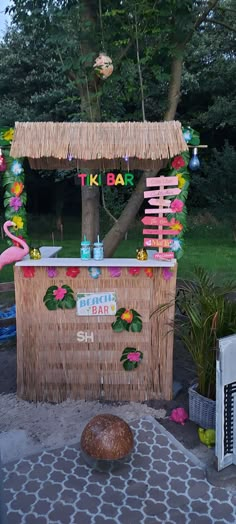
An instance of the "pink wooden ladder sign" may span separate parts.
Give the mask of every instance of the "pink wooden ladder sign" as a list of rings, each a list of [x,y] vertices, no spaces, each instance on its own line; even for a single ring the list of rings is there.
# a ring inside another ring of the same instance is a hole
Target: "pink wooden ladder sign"
[[[163,217],[148,217],[146,216],[141,220],[144,225],[164,226],[170,226],[175,223],[175,219],[173,217],[169,222],[167,218]]]
[[[158,260],[169,260],[174,258],[174,252],[167,252],[163,253],[156,253],[154,254],[154,258]]]
[[[144,238],[144,247],[155,247],[168,248],[170,245],[172,241],[171,239],[160,239]]]
[[[153,198],[148,201],[148,203],[152,206],[170,206],[171,202],[171,200],[165,199],[157,199]]]
[[[177,188],[172,188],[168,189],[164,189],[149,191],[145,191],[144,194],[144,198],[149,198],[163,196],[167,196],[167,195],[171,196],[178,195],[180,192],[181,194],[181,189]]]
[[[179,234],[180,232],[179,230],[167,229],[143,229],[143,235],[175,235],[175,236]]]
[[[147,209],[146,207],[145,212],[145,214],[161,214],[166,213],[170,214],[175,212],[170,208],[149,208]]]
[[[160,176],[162,177],[148,178],[146,180],[146,187],[166,186],[172,186],[170,185],[177,186],[178,184],[178,176],[168,177]]]

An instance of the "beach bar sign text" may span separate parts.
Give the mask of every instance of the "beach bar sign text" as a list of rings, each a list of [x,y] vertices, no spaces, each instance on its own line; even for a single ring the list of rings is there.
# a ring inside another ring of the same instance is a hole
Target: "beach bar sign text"
[[[96,293],[77,293],[77,316],[100,316],[115,315],[117,307],[117,302],[116,293],[112,292],[100,292]]]
[[[109,172],[110,173],[90,174],[80,173],[76,175],[81,181],[81,186],[104,186],[102,185],[111,186],[134,186],[134,175],[131,173],[123,173],[125,174],[120,173],[116,174]]]

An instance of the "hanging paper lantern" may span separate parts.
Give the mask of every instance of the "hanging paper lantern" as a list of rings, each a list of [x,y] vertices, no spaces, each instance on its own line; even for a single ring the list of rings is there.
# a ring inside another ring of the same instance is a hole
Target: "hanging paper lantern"
[[[104,79],[108,78],[112,73],[113,71],[113,66],[111,58],[109,57],[104,53],[100,53],[98,57],[96,59],[93,67],[95,71],[98,76]]]
[[[0,172],[5,172],[7,168],[7,164],[3,155],[2,156],[1,148],[0,150]]]

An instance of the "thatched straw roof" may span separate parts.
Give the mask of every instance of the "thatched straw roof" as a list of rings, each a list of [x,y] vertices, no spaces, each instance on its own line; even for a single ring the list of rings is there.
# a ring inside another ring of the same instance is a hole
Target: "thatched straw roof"
[[[154,169],[160,165],[160,160],[168,159],[188,149],[183,136],[180,122],[173,121],[159,123],[155,122],[91,123],[84,122],[74,123],[32,122],[16,122],[15,131],[10,153],[12,157],[28,157],[33,168],[38,169],[82,168],[97,169],[116,169],[127,168],[127,163],[123,157],[129,157],[129,169]],[[68,161],[68,154],[73,156],[73,161]]]

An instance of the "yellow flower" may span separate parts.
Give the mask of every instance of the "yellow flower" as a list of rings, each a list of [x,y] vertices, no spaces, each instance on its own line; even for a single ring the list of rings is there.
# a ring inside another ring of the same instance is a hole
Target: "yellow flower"
[[[13,128],[9,128],[3,135],[3,139],[7,141],[12,141],[14,134],[14,130]]]
[[[24,223],[21,217],[19,216],[14,216],[12,220],[16,225],[17,228],[19,229],[23,229],[24,225]]]
[[[186,181],[184,177],[180,174],[177,175],[178,179],[178,186],[181,190],[185,184]]]
[[[171,227],[172,230],[177,230],[175,231],[181,232],[183,228],[183,225],[178,221],[176,221]]]

